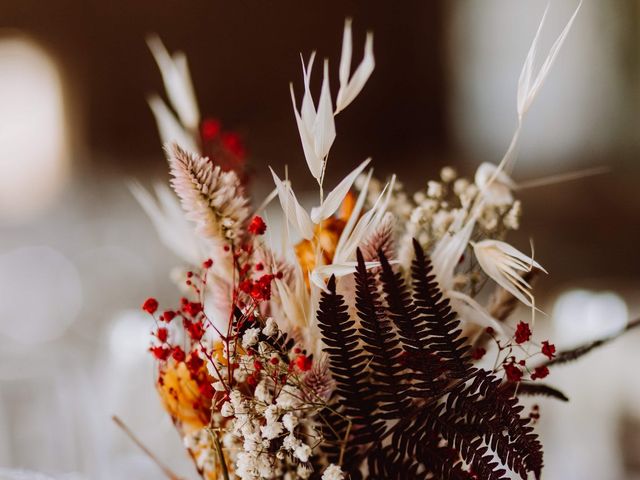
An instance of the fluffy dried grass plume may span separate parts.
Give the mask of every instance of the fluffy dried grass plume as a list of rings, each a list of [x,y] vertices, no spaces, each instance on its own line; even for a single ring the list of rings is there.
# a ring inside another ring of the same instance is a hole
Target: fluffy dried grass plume
[[[378,259],[380,250],[387,258],[395,258],[395,238],[396,219],[392,213],[386,212],[381,222],[377,227],[366,239],[361,246],[361,250],[365,261],[373,261]]]
[[[249,215],[248,202],[238,177],[234,171],[224,172],[219,166],[215,166],[208,158],[184,150],[175,143],[166,148],[167,153],[173,178],[171,184],[180,199],[188,218],[196,223],[198,233],[206,239],[216,243],[230,239],[234,239],[242,236]]]

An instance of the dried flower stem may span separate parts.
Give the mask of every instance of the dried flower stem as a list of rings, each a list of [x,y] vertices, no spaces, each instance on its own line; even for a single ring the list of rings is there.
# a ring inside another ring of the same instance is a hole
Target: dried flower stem
[[[175,474],[154,455],[133,433],[120,418],[114,415],[112,419],[116,424],[147,456],[160,468],[167,478],[171,480],[185,480]]]
[[[213,438],[216,451],[219,457],[221,467],[222,471],[222,475],[224,480],[229,480],[229,474],[228,470],[224,456],[223,450],[218,436],[218,432],[210,431]]]
[[[341,446],[339,458],[338,463],[341,466],[343,462],[344,455],[348,441],[352,426],[352,422],[350,418],[348,421],[348,425],[346,430],[344,439]]]

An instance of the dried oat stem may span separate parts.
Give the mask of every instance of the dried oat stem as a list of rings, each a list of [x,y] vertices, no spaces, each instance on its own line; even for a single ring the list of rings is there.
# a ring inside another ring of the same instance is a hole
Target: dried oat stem
[[[175,474],[154,455],[133,433],[126,425],[118,416],[115,415],[111,418],[122,431],[146,454],[162,471],[168,479],[173,480],[184,480],[184,479]]]

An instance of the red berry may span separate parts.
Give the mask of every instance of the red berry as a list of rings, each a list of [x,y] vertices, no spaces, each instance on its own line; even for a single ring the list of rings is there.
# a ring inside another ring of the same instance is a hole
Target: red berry
[[[507,376],[508,381],[513,382],[520,382],[524,373],[515,365],[510,363],[504,365],[505,372]]]
[[[164,343],[165,342],[167,341],[168,336],[168,332],[166,328],[160,327],[162,328],[158,328],[156,335],[159,341]]]
[[[168,323],[169,322],[175,318],[176,314],[177,313],[171,310],[166,310],[161,316],[161,320],[163,320]]]
[[[152,315],[157,311],[158,307],[158,302],[155,298],[149,297],[151,298],[146,299],[142,306],[142,309],[148,313]]]
[[[204,363],[203,359],[193,352],[189,357],[186,363],[187,367],[192,375],[195,376],[199,373]]]
[[[477,347],[477,348],[473,350],[471,354],[473,359],[475,360],[479,360],[483,358],[486,353],[486,349],[482,347]]]
[[[187,320],[184,320],[184,326],[188,333],[191,339],[197,342],[203,337],[205,329],[202,323],[198,321],[191,322]]]
[[[207,259],[207,260],[203,262],[202,267],[203,265],[203,268],[207,269],[211,268],[213,264],[213,260],[211,259]]]
[[[296,358],[295,362],[297,367],[302,371],[308,371],[312,366],[312,360],[311,358],[304,355],[300,355]]]
[[[190,302],[183,306],[183,308],[184,312],[193,317],[197,316],[203,309],[202,304],[198,302]]]
[[[531,376],[531,379],[534,380],[538,379],[542,379],[548,376],[549,375],[549,371],[548,367],[544,366],[539,367],[535,368],[534,372]]]
[[[260,216],[254,216],[250,223],[248,227],[248,231],[252,234],[257,235],[263,235],[266,231],[267,226],[263,220]]]
[[[161,346],[154,346],[149,349],[156,359],[164,361],[167,360],[171,352],[169,348]]]
[[[230,152],[235,155],[242,158],[245,154],[245,150],[239,135],[234,132],[224,132],[221,137],[221,141],[225,148]]]
[[[172,351],[172,356],[176,361],[180,362],[184,361],[186,357],[185,353],[181,347],[175,346]]]
[[[220,134],[221,126],[220,121],[216,119],[210,118],[206,119],[202,122],[201,129],[201,134],[204,140],[210,141],[216,138]]]
[[[555,355],[556,349],[555,345],[551,344],[547,341],[543,341],[542,343],[542,347],[541,352],[550,359],[553,359]]]
[[[528,341],[531,337],[532,332],[531,331],[528,324],[525,322],[520,322],[517,326],[514,338],[517,344],[521,344]]]

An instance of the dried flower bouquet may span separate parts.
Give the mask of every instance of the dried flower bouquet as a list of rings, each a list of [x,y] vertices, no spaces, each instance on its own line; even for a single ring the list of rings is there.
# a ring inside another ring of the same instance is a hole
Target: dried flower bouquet
[[[522,208],[514,193],[519,187],[510,177],[522,121],[546,77],[575,18],[574,13],[536,74],[533,67],[540,30],[536,34],[518,82],[517,106],[518,120],[512,143],[500,164],[482,163],[472,180],[458,176],[454,168],[444,168],[438,178],[410,197],[395,176],[385,182],[374,178],[367,159],[330,190],[324,183],[329,153],[336,136],[335,118],[356,99],[374,69],[373,35],[366,35],[363,58],[352,74],[352,25],[346,21],[339,70],[339,88],[335,101],[329,86],[329,61],[322,63],[323,84],[316,102],[310,89],[315,53],[303,65],[303,91],[300,103],[291,85],[294,114],[309,171],[318,183],[317,205],[308,211],[299,202],[289,178],[271,169],[275,190],[257,208],[248,197],[244,147],[236,133],[223,131],[217,120],[201,120],[184,55],[169,55],[157,37],[148,42],[163,75],[171,110],[158,96],[150,99],[169,161],[173,191],[158,185],[155,197],[136,183],[131,189],[151,218],[164,242],[189,265],[174,275],[183,297],[175,308],[160,309],[157,300],[148,298],[142,308],[155,319],[151,352],[157,360],[157,390],[203,479],[467,479],[540,478],[543,463],[542,446],[532,427],[539,415],[537,407],[526,413],[518,398],[524,395],[545,395],[567,400],[562,392],[542,382],[549,374],[549,365],[578,357],[588,348],[559,353],[551,342],[532,340],[536,307],[530,281],[544,269],[535,259],[505,242],[508,232],[518,229]],[[261,213],[277,196],[285,219],[278,233],[266,224]],[[519,303],[529,308],[532,316],[508,322]]]

